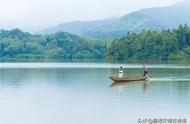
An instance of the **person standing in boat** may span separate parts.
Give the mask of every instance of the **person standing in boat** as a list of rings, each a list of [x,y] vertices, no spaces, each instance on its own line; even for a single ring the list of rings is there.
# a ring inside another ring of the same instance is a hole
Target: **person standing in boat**
[[[143,76],[148,76],[148,70],[144,64],[142,69],[143,71]]]
[[[119,71],[118,75],[121,79],[123,76],[123,68],[122,65],[119,69]]]

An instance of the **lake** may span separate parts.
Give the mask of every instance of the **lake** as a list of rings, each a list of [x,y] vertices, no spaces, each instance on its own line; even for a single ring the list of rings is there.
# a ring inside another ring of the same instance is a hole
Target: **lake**
[[[115,83],[109,79],[109,76],[117,76],[119,66],[121,65],[126,68],[124,69],[125,76],[141,76],[142,74],[141,70],[142,64],[130,64],[94,63],[6,63],[0,63],[0,124],[136,124],[141,119],[186,119],[190,124],[190,64],[147,64],[151,76],[151,80],[131,83]]]

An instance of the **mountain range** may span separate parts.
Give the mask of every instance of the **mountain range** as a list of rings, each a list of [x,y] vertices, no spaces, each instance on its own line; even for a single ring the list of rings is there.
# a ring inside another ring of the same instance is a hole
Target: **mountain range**
[[[114,19],[97,20],[98,21],[75,21],[67,23],[60,24],[56,26],[51,28],[45,29],[37,33],[44,34],[53,34],[57,32],[67,32],[78,35],[82,35],[86,33],[90,30],[92,30],[98,27],[100,27],[107,24],[113,23],[116,19],[112,18]]]
[[[160,7],[144,9],[125,15],[119,18],[101,20],[82,22],[84,21],[77,21],[68,23],[64,23],[54,27],[40,31],[40,32],[37,33],[44,34],[50,34],[63,31],[83,36],[98,38],[108,38],[119,37],[123,36],[128,33],[127,32],[131,31],[138,32],[144,29],[158,30],[165,29],[174,28],[180,25],[181,24],[190,24],[190,16],[188,12],[190,12],[190,2],[189,0],[185,0],[185,1],[170,6],[164,7]]]

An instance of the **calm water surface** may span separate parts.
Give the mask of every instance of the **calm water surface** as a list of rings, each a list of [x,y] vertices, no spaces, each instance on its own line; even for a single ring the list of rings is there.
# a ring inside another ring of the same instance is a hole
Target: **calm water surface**
[[[190,124],[190,65],[186,64],[154,64],[148,65],[151,76],[151,81],[127,83],[113,83],[108,77],[117,75],[119,64],[100,64],[78,63],[0,63],[0,124],[136,124],[139,118],[171,118],[175,119],[182,118],[186,118]],[[137,76],[142,75],[140,69],[141,65],[135,64],[122,64],[125,68],[125,76]]]

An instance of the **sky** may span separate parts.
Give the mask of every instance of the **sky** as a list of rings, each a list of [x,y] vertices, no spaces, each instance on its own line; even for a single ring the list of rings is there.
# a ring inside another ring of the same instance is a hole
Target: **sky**
[[[131,12],[145,8],[149,8],[156,7],[166,6],[174,4],[184,0],[0,0],[0,28],[6,29],[19,28],[25,31],[34,32],[39,31],[43,29],[58,25],[59,24],[78,20],[85,21],[97,20],[102,19],[119,17],[131,13]]]

